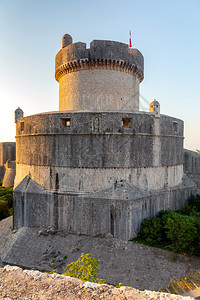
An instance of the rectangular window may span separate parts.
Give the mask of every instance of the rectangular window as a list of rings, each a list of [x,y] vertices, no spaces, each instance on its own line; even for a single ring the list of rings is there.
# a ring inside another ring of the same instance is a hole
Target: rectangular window
[[[99,118],[98,117],[94,117],[93,120],[93,131],[97,131],[98,133],[99,129]]]
[[[71,119],[69,118],[62,118],[60,119],[61,123],[60,122],[61,127],[70,127],[71,125]]]
[[[20,125],[21,131],[24,131],[24,122],[21,122]]]
[[[131,118],[122,118],[122,127],[129,128],[131,127]]]
[[[174,121],[173,122],[173,132],[176,133],[178,132],[178,122]]]

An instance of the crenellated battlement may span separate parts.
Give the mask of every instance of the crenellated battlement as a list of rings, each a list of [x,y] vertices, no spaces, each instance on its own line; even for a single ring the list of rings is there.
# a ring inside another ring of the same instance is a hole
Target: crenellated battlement
[[[57,53],[55,61],[55,77],[59,84],[59,110],[82,110],[86,109],[105,110],[121,110],[122,106],[124,110],[136,111],[139,110],[139,85],[142,81],[144,77],[144,60],[142,55],[139,50],[130,48],[126,44],[118,42],[102,40],[93,40],[90,44],[90,48],[86,49],[86,43],[79,42],[73,44],[71,35],[64,35],[62,49]],[[106,99],[112,99],[111,105],[107,105],[106,100],[100,103],[99,98]],[[87,98],[87,104],[85,101]]]
[[[143,57],[139,50],[135,49],[129,49],[127,44],[117,42],[101,40],[95,40],[90,43],[90,48],[86,50],[86,44],[81,42],[68,45],[64,47],[60,50],[56,56],[55,77],[57,81],[64,75],[70,72],[83,70],[93,68],[104,68],[118,71],[134,73],[138,76],[140,82],[143,80],[144,76],[143,72],[144,68],[144,62]]]
[[[58,82],[62,76],[69,73],[83,70],[104,69],[125,72],[131,74],[136,74],[140,82],[143,80],[143,72],[135,65],[128,63],[125,62],[121,60],[119,61],[103,59],[99,60],[100,59],[94,60],[96,59],[90,60],[92,59],[87,59],[75,60],[70,62],[62,65],[57,68],[56,70],[55,77]]]

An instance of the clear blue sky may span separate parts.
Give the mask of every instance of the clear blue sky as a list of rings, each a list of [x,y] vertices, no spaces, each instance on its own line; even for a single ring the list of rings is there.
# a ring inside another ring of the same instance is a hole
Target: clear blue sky
[[[58,0],[0,0],[0,141],[14,141],[15,137],[14,110],[19,106],[24,110],[25,116],[46,111],[58,110],[58,84],[54,78],[54,66],[55,56],[61,47],[61,41],[63,34],[68,33],[72,35],[74,42],[82,41],[88,44],[94,39],[106,39],[128,43],[129,32],[131,28],[133,46],[139,49],[145,57],[145,77],[141,87],[141,93],[149,102],[155,98],[161,103],[161,113],[181,118],[185,123],[185,147],[191,149],[200,148],[200,85],[199,81],[200,59],[200,0],[142,0],[106,1],[84,0],[79,1]],[[142,107],[147,104],[142,103]]]

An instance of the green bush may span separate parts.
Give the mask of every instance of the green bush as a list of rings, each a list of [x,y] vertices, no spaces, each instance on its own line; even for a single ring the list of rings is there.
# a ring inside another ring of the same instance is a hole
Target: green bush
[[[178,211],[180,214],[189,215],[193,215],[197,213],[200,213],[200,195],[195,195],[197,196],[192,195],[191,197],[182,208]]]
[[[13,207],[13,195],[9,194],[7,194],[5,195],[0,197],[0,200],[2,200],[6,202],[7,202],[8,207],[11,208]]]
[[[161,211],[158,215],[154,217],[149,220],[145,219],[142,224],[142,228],[139,234],[139,237],[134,240],[153,246],[158,246],[163,248],[167,247],[172,249],[175,252],[184,252],[189,254],[193,254],[200,255],[200,194],[192,197],[180,210],[176,212],[172,211]]]
[[[2,200],[0,200],[0,220],[1,220],[9,216],[10,214],[9,208],[7,202]]]
[[[195,195],[191,196],[191,197],[188,202],[189,206],[191,206],[195,211],[200,212],[200,195],[196,194],[198,195],[194,196]]]
[[[139,236],[143,239],[150,245],[155,246],[160,244],[163,240],[164,230],[161,219],[158,217],[154,217],[150,219],[151,220],[146,219],[143,221],[142,226],[141,232],[140,232]]]
[[[8,188],[3,187],[1,182],[0,187],[0,220],[1,220],[11,215],[12,215],[13,211],[12,206],[13,208],[13,186],[8,187]]]
[[[182,215],[176,212],[171,212],[169,216],[167,217],[165,222],[164,225],[165,232],[168,239],[171,243],[172,245],[172,249],[177,252],[182,252],[193,253],[195,250],[195,240],[197,237],[198,232],[197,223],[195,219],[195,217],[190,216]]]

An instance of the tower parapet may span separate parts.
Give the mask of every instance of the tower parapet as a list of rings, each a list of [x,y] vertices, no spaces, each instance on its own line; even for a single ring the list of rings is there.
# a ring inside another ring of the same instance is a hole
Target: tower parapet
[[[95,40],[90,43],[90,48],[86,50],[86,44],[81,42],[72,44],[68,43],[57,53],[55,64],[55,77],[59,84],[59,110],[83,110],[87,109],[92,110],[130,110],[135,111],[139,110],[139,85],[144,76],[144,64],[143,57],[139,50],[135,49],[129,49],[127,44],[117,42],[102,40]],[[67,34],[67,40],[72,41],[69,37]]]

